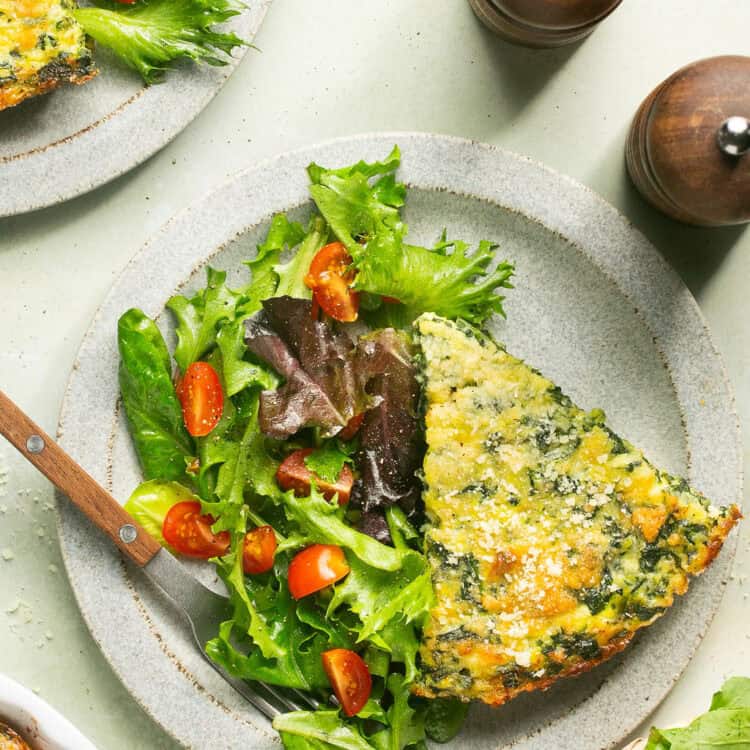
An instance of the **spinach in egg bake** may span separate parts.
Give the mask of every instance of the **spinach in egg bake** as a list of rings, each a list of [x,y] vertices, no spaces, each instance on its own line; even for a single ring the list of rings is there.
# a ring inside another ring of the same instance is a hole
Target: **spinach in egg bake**
[[[415,691],[427,697],[452,696],[500,705],[524,691],[546,688],[558,678],[584,672],[623,649],[640,629],[658,618],[688,586],[689,576],[703,572],[740,516],[737,506],[716,507],[684,481],[654,467],[639,450],[607,428],[602,411],[583,412],[550,381],[467,324],[425,314],[415,324],[422,351],[426,409],[425,502],[428,524],[425,542],[436,595],[421,647],[423,673]]]
[[[0,110],[16,105],[30,97],[45,93],[64,83],[83,84],[95,75],[96,71],[85,33],[72,14],[75,4],[72,0],[0,0]]]

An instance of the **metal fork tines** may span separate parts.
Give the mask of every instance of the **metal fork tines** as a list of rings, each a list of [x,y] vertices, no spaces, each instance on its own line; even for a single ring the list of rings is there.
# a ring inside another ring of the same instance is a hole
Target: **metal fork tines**
[[[298,690],[281,688],[263,683],[245,681],[232,676],[209,658],[205,651],[205,644],[218,634],[220,624],[228,615],[228,598],[209,589],[192,576],[186,568],[167,551],[163,549],[155,555],[143,569],[147,575],[168,597],[181,612],[189,624],[195,641],[201,653],[211,666],[244,698],[268,718],[272,720],[281,713],[300,710],[316,710],[321,704],[314,698]]]

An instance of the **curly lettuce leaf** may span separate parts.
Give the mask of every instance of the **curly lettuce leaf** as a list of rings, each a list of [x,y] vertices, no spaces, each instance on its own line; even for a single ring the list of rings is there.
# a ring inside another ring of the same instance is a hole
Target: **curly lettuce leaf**
[[[386,714],[389,727],[371,736],[371,741],[376,750],[401,750],[418,745],[423,745],[425,738],[425,720],[423,704],[414,707],[410,702],[409,680],[398,674],[391,674],[388,678],[387,683],[388,689],[393,697],[393,702]]]
[[[111,49],[124,63],[139,73],[147,84],[159,79],[173,61],[183,58],[216,66],[226,65],[233,49],[247,44],[235,34],[216,31],[212,27],[240,13],[245,5],[234,0],[140,0],[131,6],[124,6],[115,2],[98,2],[99,7],[76,8],[73,13],[86,32],[100,44]]]
[[[243,585],[249,599],[271,633],[280,650],[269,659],[252,640],[244,637],[244,603],[235,599],[240,608],[235,610],[235,618],[222,624],[219,634],[207,644],[206,649],[209,656],[233,675],[243,679],[260,680],[271,684],[305,690],[330,688],[322,664],[321,653],[332,648],[351,648],[351,639],[344,627],[325,620],[324,613],[315,602],[308,599],[296,603],[290,594],[287,586],[286,558],[278,558],[273,575],[244,577]],[[239,583],[233,580],[233,568],[222,561],[219,565],[219,573],[233,588]]]
[[[225,395],[231,397],[248,388],[257,386],[263,389],[275,388],[278,383],[278,378],[267,368],[256,362],[250,361],[247,348],[244,342],[245,329],[243,320],[235,320],[221,325],[216,336],[216,342],[221,353],[224,375]]]
[[[358,616],[360,623],[357,627],[358,643],[371,639],[378,634],[377,645],[391,652],[402,645],[398,642],[405,635],[406,627],[413,623],[420,625],[432,606],[434,597],[429,569],[423,555],[413,551],[400,552],[401,567],[390,570],[376,567],[356,556],[348,556],[351,572],[336,588],[328,607],[328,614],[333,615],[343,604]],[[383,635],[388,625],[392,625],[392,630]],[[416,674],[410,674],[411,680]]]
[[[380,318],[384,316],[408,322],[424,312],[434,312],[449,318],[462,318],[479,324],[493,313],[504,314],[501,296],[495,292],[500,288],[509,288],[514,266],[504,261],[489,271],[496,245],[484,240],[473,254],[467,253],[468,245],[461,241],[448,242],[444,239],[433,249],[407,244],[405,240],[407,229],[401,218],[400,209],[404,204],[406,186],[396,181],[394,174],[400,163],[400,154],[396,146],[384,162],[362,163],[339,169],[327,169],[313,163],[307,168],[311,181],[310,192],[319,210],[338,239],[346,245],[357,271],[354,287],[360,291],[397,299],[403,305],[378,311],[366,317]]]
[[[331,483],[336,482],[346,464],[354,465],[354,461],[351,455],[343,450],[344,446],[340,441],[328,440],[320,447],[305,457],[304,463],[311,472],[324,481]]]
[[[217,328],[222,321],[233,319],[238,298],[237,294],[226,287],[226,272],[207,267],[207,286],[190,298],[180,295],[176,295],[170,298],[166,306],[174,314],[177,325],[176,331],[178,342],[174,352],[174,357],[183,373],[187,370],[190,364],[198,360],[216,344]]]
[[[281,715],[275,718],[272,725],[281,735],[284,746],[287,750],[313,750],[335,748],[343,750],[372,750],[373,746],[365,739],[354,723],[348,722],[340,716],[338,711],[333,710],[299,711]]]
[[[122,315],[118,322],[118,343],[120,362],[118,375],[122,400],[132,438],[146,479],[176,480],[186,478],[186,467],[195,455],[195,445],[184,425],[181,407],[173,385],[169,352],[157,325],[141,311],[133,308]]]
[[[275,479],[278,462],[270,455],[266,441],[258,426],[259,388],[253,387],[230,399],[226,399],[221,420],[208,436],[198,438],[200,465],[198,484],[203,503],[203,511],[217,519],[214,530],[244,531],[247,519],[258,525],[266,525],[257,512],[247,503],[250,496],[270,498],[277,503],[281,501],[282,494]],[[220,379],[225,380],[220,356],[212,356],[212,363]],[[278,542],[284,538],[277,531]]]
[[[279,276],[275,269],[284,251],[295,248],[305,238],[305,231],[299,223],[290,221],[286,215],[280,213],[273,216],[265,241],[257,246],[256,257],[243,262],[251,272],[251,281],[244,291],[246,299],[237,307],[241,317],[245,317],[259,310],[263,300],[274,296],[279,282]]]
[[[299,223],[290,221],[285,214],[277,214],[273,217],[266,239],[258,246],[256,257],[245,262],[252,274],[252,280],[245,291],[248,301],[240,305],[238,309],[244,318],[260,309],[262,301],[271,297],[288,296],[303,299],[311,299],[311,293],[304,283],[304,277],[315,254],[328,240],[328,228],[325,222],[320,216],[315,215],[310,219],[306,231]],[[294,250],[286,263],[281,262],[282,255]]]
[[[415,542],[420,545],[421,540],[417,531],[408,520],[405,513],[399,507],[393,506],[385,510],[385,515],[393,545],[397,549],[408,549],[408,542]]]
[[[310,192],[320,212],[338,239],[345,244],[349,252],[353,254],[360,242],[366,241],[384,228],[401,233],[405,230],[399,211],[405,200],[405,186],[395,180],[394,173],[400,163],[400,150],[396,146],[383,162],[368,163],[361,161],[351,166],[338,169],[328,169],[314,163],[308,165],[308,174],[311,181]],[[372,184],[371,180],[375,177],[379,178]]]
[[[231,534],[231,548],[229,553],[217,561],[217,571],[227,587],[230,602],[233,608],[233,618],[221,625],[220,634],[226,627],[229,631],[233,629],[249,640],[264,659],[283,660],[288,654],[288,646],[276,639],[277,635],[255,605],[249,594],[243,569],[243,555],[245,532],[243,528],[242,532]],[[206,651],[212,659],[211,640],[206,646]]]
[[[408,682],[400,674],[392,674],[387,680],[387,688],[391,695],[391,705],[384,714],[381,709],[376,711],[377,716],[371,716],[367,706],[353,719],[346,720],[336,710],[300,711],[281,715],[274,720],[273,725],[280,733],[284,747],[288,750],[328,750],[335,747],[344,750],[405,750],[409,748],[425,748],[425,703],[411,697]],[[366,730],[374,726],[376,730],[369,736]],[[364,721],[365,717],[370,719],[370,727]]]
[[[402,303],[406,318],[413,319],[423,312],[433,312],[448,318],[461,318],[479,325],[493,313],[504,315],[503,297],[495,292],[500,288],[512,288],[510,281],[514,268],[509,262],[500,262],[492,271],[487,270],[494,258],[496,245],[483,240],[475,252],[467,254],[468,244],[460,241],[442,242],[433,250],[404,243],[399,235],[392,233],[380,233],[363,248],[359,248],[353,255],[355,265],[358,270],[355,288],[397,299]]]
[[[375,569],[382,571],[395,571],[400,569],[404,560],[404,553],[382,544],[349,526],[343,518],[344,509],[337,504],[329,502],[313,487],[309,497],[298,498],[291,491],[284,494],[283,499],[288,518],[299,526],[303,533],[314,542],[338,545],[351,552],[350,563],[355,557]]]
[[[257,392],[247,398],[242,410],[235,410],[236,417],[226,428],[220,424],[216,427],[222,431],[200,439],[201,471],[204,475],[211,467],[218,467],[212,498],[203,500],[203,511],[217,519],[213,527],[216,532],[225,530],[245,532],[245,492],[251,482],[263,483],[264,475],[271,472],[271,461],[265,450],[257,425]]]
[[[278,284],[272,296],[286,296],[304,299],[310,299],[312,295],[311,290],[305,285],[304,280],[314,256],[328,242],[328,228],[325,221],[320,216],[313,216],[310,221],[307,233],[301,241],[297,250],[286,263],[274,265],[274,270],[278,278]]]

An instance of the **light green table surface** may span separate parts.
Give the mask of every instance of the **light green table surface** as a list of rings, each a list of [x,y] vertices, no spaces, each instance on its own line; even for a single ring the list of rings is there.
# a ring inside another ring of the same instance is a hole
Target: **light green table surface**
[[[646,206],[628,183],[623,162],[623,145],[630,118],[643,97],[668,74],[690,61],[717,54],[747,54],[750,4],[737,0],[627,0],[584,44],[557,51],[530,51],[502,43],[477,23],[465,0],[380,0],[376,2],[275,0],[251,52],[217,98],[169,147],[130,174],[84,197],[45,211],[0,221],[0,387],[53,433],[63,392],[82,335],[114,278],[147,238],[176,212],[196,201],[236,171],[281,152],[337,136],[377,130],[421,130],[465,136],[528,155],[588,185],[624,212],[673,264],[699,301],[728,367],[744,432],[750,436],[750,234],[742,229],[700,230],[674,224]],[[36,690],[103,749],[172,748],[175,744],[144,714],[119,683],[88,634],[67,581],[60,556],[50,486],[0,438],[0,670]],[[660,726],[684,721],[707,708],[711,694],[728,674],[750,674],[750,589],[746,578],[750,557],[750,524],[744,523],[733,573],[721,608],[691,666],[651,720]],[[745,468],[750,467],[750,452],[745,448]]]

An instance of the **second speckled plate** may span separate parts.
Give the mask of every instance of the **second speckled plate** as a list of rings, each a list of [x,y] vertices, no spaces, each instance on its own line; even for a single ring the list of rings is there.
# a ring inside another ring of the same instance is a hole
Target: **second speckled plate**
[[[28,100],[19,106],[0,111],[0,218],[49,206],[71,199],[102,185],[136,167],[176,137],[201,111],[217,93],[250,48],[236,48],[228,66],[182,64],[169,72],[162,83],[146,87],[138,74],[122,65],[108,50],[97,46],[94,55],[100,74],[84,86],[65,86],[54,92]],[[249,42],[253,40],[272,0],[246,0],[243,12],[229,21],[225,27]]]
[[[103,304],[80,349],[61,415],[62,445],[123,502],[141,478],[118,404],[116,322],[122,312],[135,304],[156,317],[168,336],[174,335],[163,305],[177,289],[201,287],[205,263],[240,274],[240,261],[251,255],[275,212],[288,211],[299,219],[310,211],[305,166],[312,160],[331,166],[384,157],[395,142],[403,151],[402,177],[410,186],[406,216],[412,238],[427,243],[444,227],[465,240],[499,239],[501,256],[517,261],[516,289],[507,294],[508,321],[494,320],[494,333],[513,352],[542,370],[583,408],[604,407],[614,428],[644,449],[659,465],[688,477],[691,483],[721,504],[741,501],[740,443],[732,396],[721,362],[696,304],[682,282],[645,238],[605,202],[579,184],[513,154],[463,140],[420,134],[385,134],[345,139],[279,157],[241,175],[166,225],[126,268]],[[270,748],[278,743],[268,723],[226,686],[194,649],[190,638],[163,600],[65,500],[60,501],[60,536],[69,576],[92,635],[130,692],[165,730],[189,747]],[[720,601],[736,543],[734,534],[710,570],[693,584],[687,596],[616,659],[582,677],[561,682],[547,692],[527,695],[500,709],[476,707],[463,733],[448,747],[494,750],[511,746],[519,750],[595,750],[614,747],[656,707],[688,664]]]

